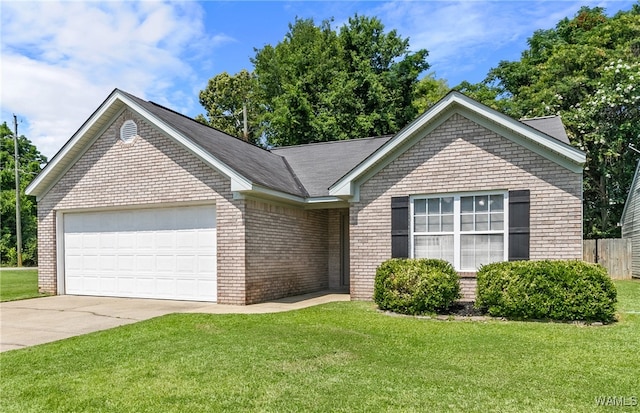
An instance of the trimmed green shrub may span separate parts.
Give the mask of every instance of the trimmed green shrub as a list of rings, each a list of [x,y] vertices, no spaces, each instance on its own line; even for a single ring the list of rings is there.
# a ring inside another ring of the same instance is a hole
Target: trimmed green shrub
[[[374,300],[380,309],[392,311],[397,313],[415,315],[431,313],[448,309],[460,296],[460,287],[459,276],[451,264],[443,260],[433,259],[396,259],[386,260],[377,268],[374,289]]]
[[[617,293],[615,287],[603,266],[576,260],[553,261],[544,261],[523,261],[494,263],[482,266],[477,275],[476,307],[485,311],[490,315],[518,319],[545,319],[569,321],[574,320],[612,322],[615,318],[615,305],[617,301]]]

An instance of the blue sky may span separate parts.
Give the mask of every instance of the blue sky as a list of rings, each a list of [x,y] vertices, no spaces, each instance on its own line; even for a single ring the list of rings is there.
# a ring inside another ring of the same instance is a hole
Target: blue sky
[[[552,28],[563,17],[572,17],[582,5],[604,7],[609,14],[630,9],[634,1],[476,1],[319,1],[266,1],[184,2],[82,1],[0,2],[0,120],[12,126],[14,112],[19,118],[19,133],[30,138],[44,155],[51,158],[83,123],[115,87],[119,88],[143,98],[157,102],[190,116],[204,112],[198,102],[198,92],[205,87],[208,79],[222,72],[235,73],[244,68],[251,69],[250,58],[255,54],[254,49],[281,41],[296,17],[314,19],[317,23],[332,18],[336,29],[356,13],[380,18],[388,30],[396,29],[401,36],[409,37],[412,50],[426,48],[429,52],[430,70],[453,86],[464,80],[477,83],[501,60],[517,60],[534,30]]]

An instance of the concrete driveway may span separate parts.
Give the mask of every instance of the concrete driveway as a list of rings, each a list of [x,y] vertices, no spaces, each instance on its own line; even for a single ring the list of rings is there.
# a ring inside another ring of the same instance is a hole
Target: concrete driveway
[[[214,314],[279,312],[293,310],[333,301],[349,301],[349,295],[327,292],[320,292],[258,304],[246,306],[223,305],[212,303],[180,301],[62,295],[0,303],[0,352],[46,343],[140,321],[172,313],[210,313]]]

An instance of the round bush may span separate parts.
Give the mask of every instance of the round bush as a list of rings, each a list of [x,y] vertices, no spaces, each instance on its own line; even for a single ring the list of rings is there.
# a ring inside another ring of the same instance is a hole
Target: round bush
[[[615,320],[615,304],[617,300],[617,293],[615,287],[603,266],[574,260],[547,261],[524,261],[493,263],[484,266],[477,272],[477,293],[476,306],[491,315],[519,319],[545,319],[569,321],[574,320],[609,322]]]
[[[414,315],[430,313],[448,309],[457,299],[461,297],[459,277],[452,265],[446,261],[434,259],[391,259],[384,262],[377,268],[374,289],[374,300],[380,309],[398,313]]]

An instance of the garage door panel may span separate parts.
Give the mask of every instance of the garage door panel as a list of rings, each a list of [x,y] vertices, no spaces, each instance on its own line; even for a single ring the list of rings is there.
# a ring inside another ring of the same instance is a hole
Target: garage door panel
[[[215,206],[194,207],[186,207],[65,214],[64,222],[65,289],[67,294],[79,294],[216,301],[216,245]]]
[[[176,272],[185,273],[190,274],[197,270],[194,264],[194,258],[191,256],[176,256]]]
[[[131,249],[135,248],[136,244],[136,240],[135,233],[131,232],[121,232],[117,234],[117,236],[118,248],[123,249]]]
[[[159,231],[155,232],[154,236],[156,240],[156,248],[161,249],[166,249],[171,250],[175,249],[176,245],[175,241],[176,235],[174,231]]]

